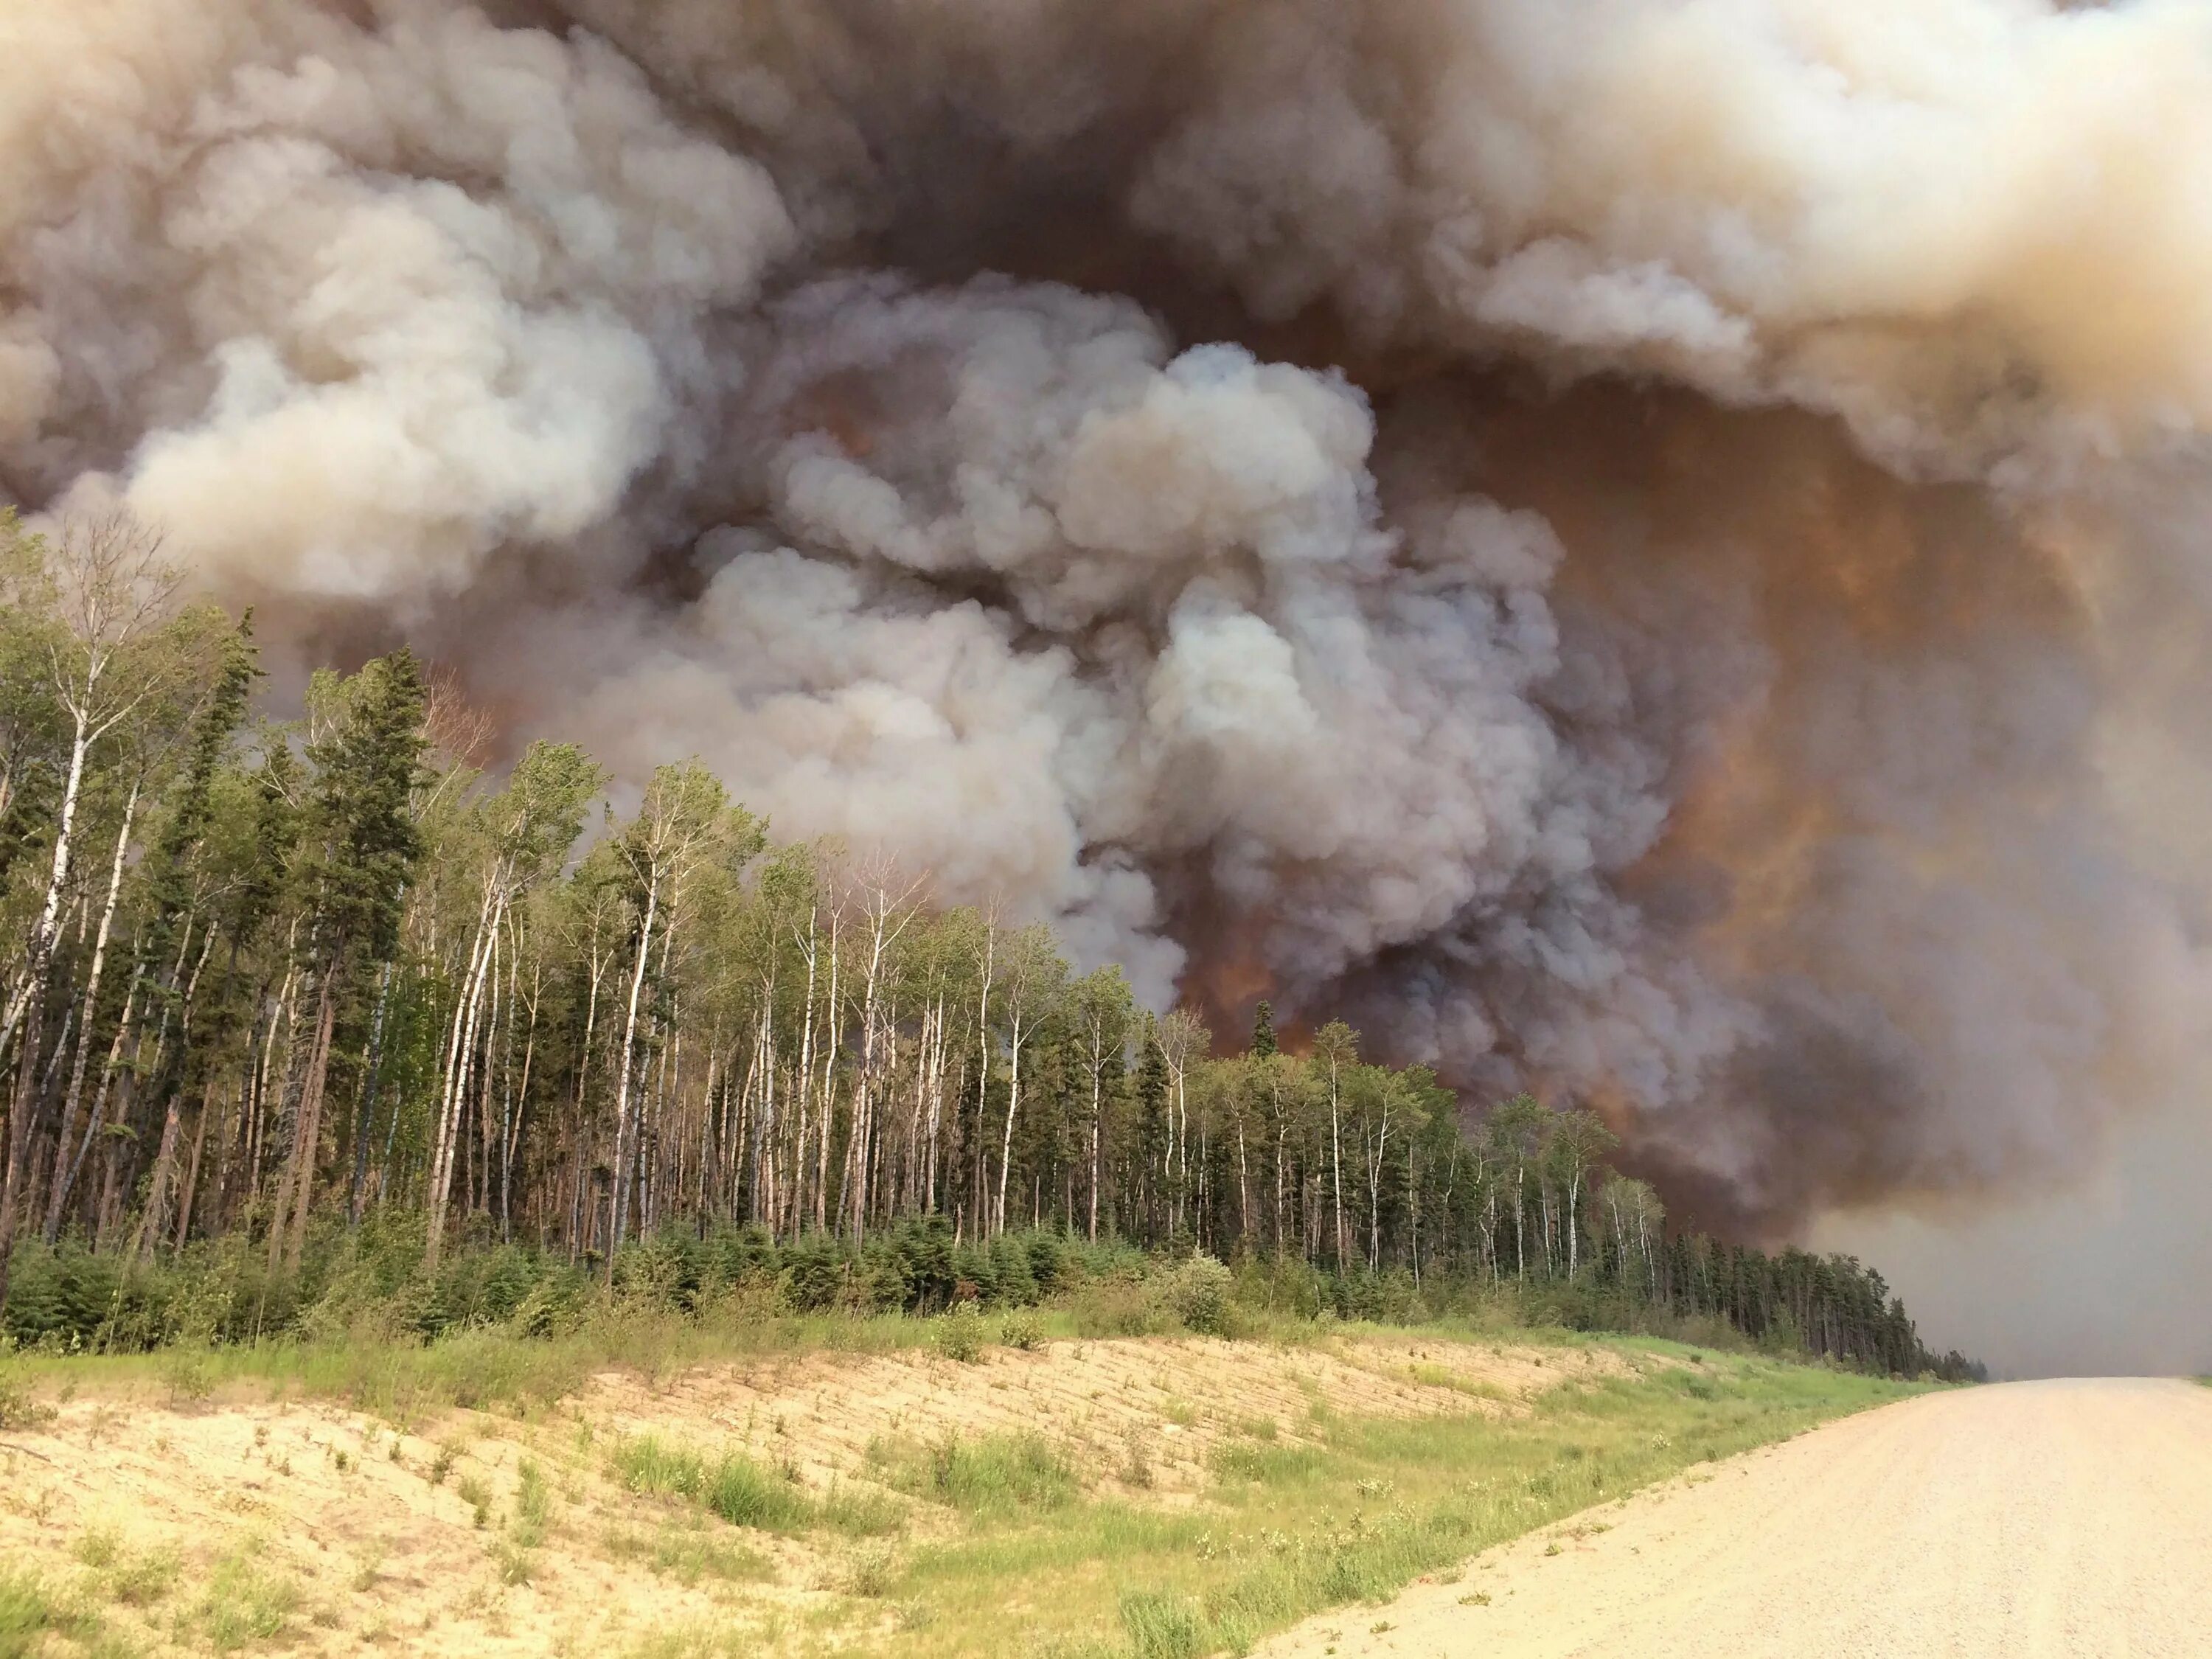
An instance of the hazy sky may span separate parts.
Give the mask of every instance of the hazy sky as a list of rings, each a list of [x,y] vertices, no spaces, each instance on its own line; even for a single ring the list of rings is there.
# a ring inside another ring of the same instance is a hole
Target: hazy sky
[[[1879,1267],[1904,1297],[1930,1346],[1960,1347],[2002,1376],[2212,1373],[2212,1133],[2207,1092],[2199,1088],[2126,1130],[2110,1167],[2085,1190],[1994,1208],[1972,1217],[1841,1216],[1823,1224],[1814,1237],[1819,1248],[1855,1252]]]
[[[2106,1156],[2080,1189],[1916,1217],[1896,1213],[1832,1216],[1814,1235],[1819,1248],[1854,1252],[1881,1269],[1905,1297],[1931,1346],[1958,1346],[2004,1375],[2212,1373],[2212,1059],[2169,1075],[2137,1114],[2122,1115]],[[2166,885],[2178,908],[2203,914],[2212,877],[2212,769],[2202,761],[2203,699],[2179,690],[2166,699],[2115,710],[2106,723],[2100,769],[2130,838],[2130,862]]]

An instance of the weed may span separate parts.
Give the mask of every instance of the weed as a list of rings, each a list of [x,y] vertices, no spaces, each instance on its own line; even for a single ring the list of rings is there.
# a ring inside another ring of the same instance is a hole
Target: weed
[[[135,1554],[119,1553],[100,1577],[110,1599],[128,1606],[144,1607],[165,1599],[176,1584],[182,1565],[179,1553],[172,1547],[159,1547]]]
[[[816,1513],[823,1527],[854,1536],[875,1536],[898,1531],[905,1518],[905,1510],[899,1502],[874,1487],[837,1482],[823,1496]]]
[[[936,1322],[935,1340],[939,1352],[948,1358],[962,1363],[972,1363],[978,1358],[984,1345],[981,1317],[974,1301],[963,1301]]]
[[[1000,1340],[1004,1346],[1024,1352],[1033,1352],[1045,1346],[1044,1327],[1035,1310],[1018,1309],[1005,1315],[1000,1322]]]
[[[650,1534],[617,1528],[606,1538],[607,1553],[618,1559],[641,1560],[653,1571],[690,1587],[706,1578],[731,1583],[762,1582],[774,1577],[773,1565],[757,1552],[692,1525],[664,1525]]]
[[[535,1559],[531,1551],[505,1540],[499,1540],[493,1546],[493,1554],[501,1583],[510,1588],[532,1583],[535,1570]]]
[[[696,1451],[667,1445],[652,1436],[641,1436],[619,1443],[613,1456],[613,1467],[627,1488],[636,1492],[681,1498],[696,1504],[732,1524],[778,1531],[796,1529],[809,1519],[809,1504],[792,1480],[768,1471],[742,1453],[730,1452],[711,1464]]]
[[[181,1347],[170,1352],[161,1363],[161,1377],[172,1407],[205,1401],[214,1391],[215,1376],[205,1352]]]
[[[473,1510],[473,1523],[479,1530],[489,1524],[493,1496],[484,1482],[476,1475],[464,1476],[456,1485],[456,1495]]]
[[[844,1587],[849,1594],[861,1598],[879,1599],[888,1596],[897,1577],[896,1558],[888,1546],[874,1546],[858,1551],[848,1565]]]
[[[1194,1605],[1185,1599],[1145,1594],[1124,1594],[1119,1600],[1119,1617],[1134,1659],[1197,1659],[1209,1648],[1205,1624]]]
[[[357,1549],[356,1568],[350,1580],[352,1589],[364,1593],[372,1589],[380,1577],[382,1565],[388,1553],[388,1547],[383,1540],[371,1540]]]
[[[58,1598],[34,1574],[0,1565],[0,1659],[25,1659],[26,1656],[46,1652],[52,1645],[44,1640],[50,1634],[88,1644],[100,1634],[98,1616],[78,1603]]]
[[[111,1405],[102,1404],[95,1407],[86,1420],[85,1428],[88,1439],[93,1444],[103,1444],[108,1442],[126,1420],[125,1412]]]
[[[789,1529],[803,1522],[806,1509],[803,1498],[791,1480],[766,1472],[742,1455],[725,1455],[708,1476],[703,1497],[706,1507],[730,1524],[773,1530]]]
[[[34,1430],[53,1421],[58,1413],[55,1408],[31,1394],[27,1382],[11,1366],[0,1362],[0,1430]]]
[[[106,1568],[115,1563],[120,1549],[118,1536],[112,1528],[94,1528],[82,1534],[71,1547],[71,1553],[83,1565],[96,1569]]]
[[[191,1610],[191,1620],[217,1653],[231,1653],[257,1640],[269,1640],[282,1634],[299,1605],[299,1589],[289,1576],[257,1562],[258,1547],[250,1544],[225,1556],[213,1569],[204,1593]]]
[[[550,1522],[551,1500],[541,1466],[532,1458],[524,1457],[519,1464],[515,1518],[513,1528],[515,1541],[523,1547],[535,1547],[543,1541]]]
[[[433,1486],[441,1485],[453,1468],[458,1455],[457,1449],[451,1443],[440,1445],[426,1474],[426,1478]]]
[[[1056,1509],[1072,1503],[1079,1493],[1079,1482],[1060,1449],[1038,1434],[1013,1432],[966,1438],[950,1435],[923,1449],[894,1443],[872,1449],[892,1486],[971,1514]]]
[[[1120,1473],[1121,1480],[1128,1486],[1141,1490],[1149,1489],[1154,1485],[1154,1473],[1150,1459],[1149,1447],[1141,1430],[1133,1429],[1126,1437],[1124,1460]]]

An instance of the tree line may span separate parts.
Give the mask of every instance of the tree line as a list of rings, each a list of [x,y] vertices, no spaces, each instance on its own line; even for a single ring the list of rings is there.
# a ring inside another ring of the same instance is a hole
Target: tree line
[[[0,1032],[6,1173],[0,1187],[0,1308],[19,1246],[76,1237],[94,1252],[146,1262],[210,1240],[249,1240],[273,1274],[299,1266],[311,1226],[420,1225],[428,1270],[457,1248],[519,1242],[611,1277],[624,1245],[670,1230],[745,1229],[775,1245],[831,1239],[850,1251],[922,1217],[975,1244],[1020,1231],[1314,1266],[1345,1282],[1385,1275],[1533,1285],[1728,1321],[1749,1335],[1893,1371],[1962,1370],[1964,1361],[1929,1354],[1879,1276],[1850,1259],[1765,1254],[1671,1230],[1656,1193],[1607,1164],[1616,1139],[1595,1112],[1516,1097],[1474,1116],[1427,1068],[1377,1064],[1339,1021],[1285,1053],[1262,1002],[1249,1040],[1225,1046],[1189,1011],[1148,1012],[1113,964],[1079,972],[1050,928],[984,907],[937,903],[927,873],[818,844],[783,843],[696,763],[663,766],[619,813],[601,768],[574,744],[535,742],[500,776],[477,764],[489,725],[404,651],[311,680],[297,720],[258,719],[252,623],[188,602],[155,536],[119,518],[42,538],[0,524],[0,921],[9,942]]]

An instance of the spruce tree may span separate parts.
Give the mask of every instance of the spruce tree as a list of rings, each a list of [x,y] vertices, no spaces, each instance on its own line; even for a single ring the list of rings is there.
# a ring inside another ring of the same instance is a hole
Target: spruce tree
[[[1255,1058],[1265,1058],[1277,1054],[1279,1049],[1269,1000],[1262,1000],[1257,1004],[1250,1052]]]

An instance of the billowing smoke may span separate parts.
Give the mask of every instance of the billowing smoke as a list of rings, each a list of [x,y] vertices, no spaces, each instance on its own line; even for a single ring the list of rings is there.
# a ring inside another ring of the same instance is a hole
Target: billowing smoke
[[[1832,1203],[2033,1186],[2078,1167],[2134,1091],[2194,1047],[2207,981],[2191,898],[2141,858],[2110,787],[2116,730],[2188,746],[2203,585],[2189,539],[2212,386],[2212,12],[2193,0],[2066,9],[2033,0],[0,0],[0,490],[40,511],[117,498],[168,530],[218,592],[259,603],[300,657],[413,637],[526,732],[576,734],[623,772],[696,752],[787,835],[837,834],[933,867],[948,897],[1000,896],[1130,967],[1147,995],[1351,1011],[1375,1042],[1485,1091],[1528,1084],[1598,1101],[1703,1217],[1784,1231]]]

